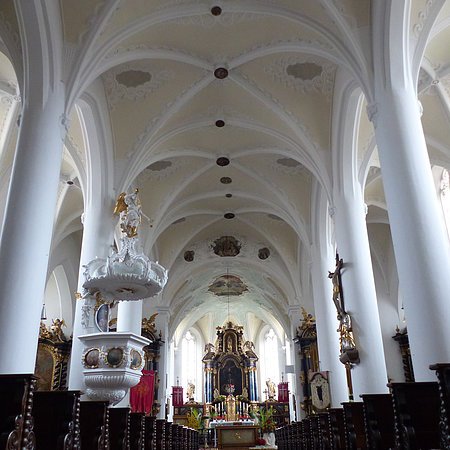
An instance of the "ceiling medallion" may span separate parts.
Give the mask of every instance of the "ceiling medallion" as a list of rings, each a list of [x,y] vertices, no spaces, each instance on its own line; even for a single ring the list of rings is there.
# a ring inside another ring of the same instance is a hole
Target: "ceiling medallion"
[[[224,184],[228,184],[232,183],[232,179],[229,177],[221,177],[220,180],[221,183]]]
[[[218,157],[216,161],[217,165],[221,166],[222,167],[226,166],[230,164],[230,162],[229,158],[225,157]]]
[[[218,119],[215,123],[216,127],[217,127],[221,128],[225,126],[225,124],[224,120],[219,119],[219,121]]]
[[[258,258],[262,260],[266,260],[270,255],[270,250],[266,247],[265,247],[258,250]]]
[[[195,251],[193,250],[187,250],[189,251],[185,251],[184,255],[184,259],[186,262],[190,262],[194,261],[195,253]]]
[[[231,198],[232,196],[232,194],[230,193],[228,193],[226,194],[225,195],[226,198]]]
[[[209,286],[208,291],[212,293],[217,296],[237,296],[241,295],[249,289],[245,284],[239,277],[232,275],[223,275],[219,277]]]
[[[222,236],[214,241],[211,245],[213,252],[217,255],[221,257],[233,257],[237,256],[240,252],[241,247],[241,243],[233,236]]]
[[[235,214],[233,213],[228,212],[230,213],[225,213],[224,216],[225,219],[231,219],[235,218]]]
[[[228,71],[226,68],[222,67],[219,67],[214,70],[214,76],[218,79],[224,79],[228,77]]]
[[[215,6],[211,8],[211,14],[214,16],[219,16],[222,12],[222,8],[218,6]]]

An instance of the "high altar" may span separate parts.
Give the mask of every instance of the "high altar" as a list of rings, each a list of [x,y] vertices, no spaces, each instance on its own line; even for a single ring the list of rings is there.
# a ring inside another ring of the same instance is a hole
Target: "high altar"
[[[236,403],[232,401],[233,397],[239,401],[250,402],[258,402],[258,396],[256,370],[256,364],[258,358],[254,351],[254,343],[243,340],[243,327],[228,323],[225,327],[217,327],[217,334],[216,345],[208,344],[205,349],[206,353],[203,359],[205,374],[205,400],[207,404],[217,403],[227,397],[231,396],[228,400],[231,405]],[[235,413],[243,413],[242,409],[238,403]],[[237,420],[230,416],[227,420]],[[228,411],[229,416],[233,411]]]

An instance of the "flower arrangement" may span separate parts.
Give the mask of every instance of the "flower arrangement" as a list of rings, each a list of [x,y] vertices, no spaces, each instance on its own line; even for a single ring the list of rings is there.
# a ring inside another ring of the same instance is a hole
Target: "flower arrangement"
[[[270,408],[261,407],[253,412],[253,417],[258,420],[258,424],[260,428],[262,433],[266,433],[275,431],[276,423],[273,417],[275,412],[273,406],[268,407]]]
[[[188,427],[198,430],[202,428],[203,426],[203,416],[202,411],[196,408],[191,408],[187,415]]]

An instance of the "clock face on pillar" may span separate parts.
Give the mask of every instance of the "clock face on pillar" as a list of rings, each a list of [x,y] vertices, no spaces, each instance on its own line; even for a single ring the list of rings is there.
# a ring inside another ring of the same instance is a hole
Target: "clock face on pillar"
[[[319,411],[324,410],[330,406],[330,396],[329,387],[328,376],[327,372],[313,372],[310,376],[311,395],[311,399],[314,409]]]

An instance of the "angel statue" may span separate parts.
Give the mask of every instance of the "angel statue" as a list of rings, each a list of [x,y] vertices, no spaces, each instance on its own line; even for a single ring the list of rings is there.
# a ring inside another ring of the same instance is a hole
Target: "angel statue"
[[[138,228],[141,221],[141,204],[138,195],[138,189],[135,189],[135,191],[129,194],[122,192],[118,197],[114,211],[114,215],[119,215],[120,219],[120,226],[123,233],[125,233],[128,238],[136,237]]]

